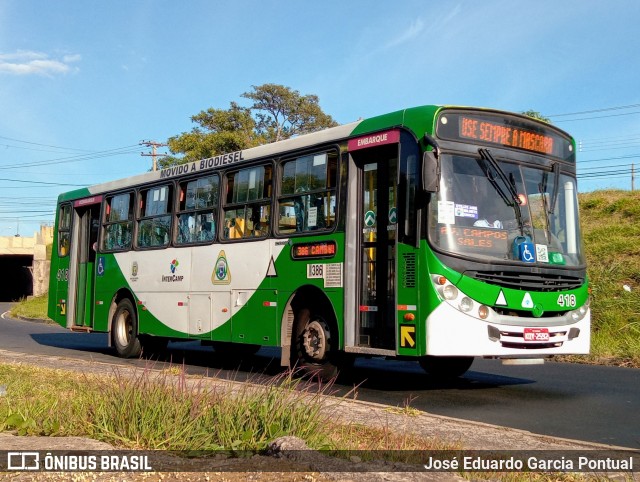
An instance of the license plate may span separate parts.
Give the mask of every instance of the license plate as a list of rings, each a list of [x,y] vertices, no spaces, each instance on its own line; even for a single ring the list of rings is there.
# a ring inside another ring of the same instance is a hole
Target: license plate
[[[524,341],[537,342],[546,342],[550,340],[549,332],[547,328],[524,328]]]

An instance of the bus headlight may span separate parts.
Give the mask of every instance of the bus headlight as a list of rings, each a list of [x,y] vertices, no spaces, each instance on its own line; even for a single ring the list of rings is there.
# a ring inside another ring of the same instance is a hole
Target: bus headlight
[[[589,308],[587,303],[579,308],[570,312],[571,319],[575,322],[582,320],[586,315]]]
[[[487,306],[481,305],[456,287],[445,277],[441,275],[433,274],[431,278],[435,288],[441,298],[451,306],[461,312],[486,321],[492,317],[492,310]]]
[[[468,312],[472,310],[473,306],[473,301],[469,298],[465,296],[460,300],[459,306],[461,311],[466,312]]]
[[[453,285],[449,284],[444,287],[443,291],[443,295],[446,300],[453,300],[457,298],[459,293],[457,288]]]

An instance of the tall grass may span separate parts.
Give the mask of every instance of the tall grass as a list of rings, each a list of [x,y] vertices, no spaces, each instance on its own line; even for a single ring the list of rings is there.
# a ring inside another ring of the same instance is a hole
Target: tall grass
[[[22,435],[86,436],[125,448],[184,450],[218,450],[261,451],[279,435],[292,435],[302,438],[315,448],[331,447],[330,434],[326,429],[328,413],[321,410],[323,390],[284,375],[265,387],[246,384],[236,389],[233,384],[208,386],[203,379],[189,379],[182,370],[176,377],[171,371],[141,370],[132,373],[116,372],[110,378],[90,375],[71,376],[67,373],[16,365],[0,365],[0,385],[5,385],[7,394],[0,399],[0,431],[15,430]]]
[[[85,436],[109,443],[119,448],[142,449],[162,449],[170,451],[206,451],[213,450],[261,452],[276,438],[286,435],[298,436],[315,449],[347,451],[377,450],[381,453],[405,450],[446,450],[461,449],[460,445],[431,438],[427,439],[390,427],[376,428],[341,420],[335,411],[343,400],[325,396],[331,389],[331,384],[321,386],[293,378],[287,373],[275,378],[267,385],[239,384],[187,376],[179,366],[164,370],[142,369],[115,371],[109,376],[90,375],[17,364],[0,364],[0,386],[5,389],[0,397],[0,432],[10,430],[22,435],[66,436]],[[406,411],[408,417],[417,416],[411,411]]]
[[[322,415],[317,398],[322,392],[311,393],[308,388],[301,387],[301,382],[285,374],[266,386],[243,385],[239,390],[232,390],[231,385],[210,387],[205,387],[203,378],[190,383],[183,371],[176,377],[164,372],[155,375],[147,371],[140,371],[130,377],[117,373],[113,381],[105,384],[96,393],[100,400],[93,399],[89,415],[89,435],[98,439],[133,448],[184,450],[230,450],[257,451],[265,449],[268,443],[282,435],[294,435],[306,440],[317,447],[327,445],[328,439],[321,429],[326,422],[326,415]]]

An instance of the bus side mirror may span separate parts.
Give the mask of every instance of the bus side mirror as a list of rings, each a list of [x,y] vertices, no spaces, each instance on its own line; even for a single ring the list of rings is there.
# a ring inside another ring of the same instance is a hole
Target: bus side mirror
[[[433,193],[439,191],[439,162],[434,151],[426,151],[423,156],[422,169],[422,184],[424,192]]]

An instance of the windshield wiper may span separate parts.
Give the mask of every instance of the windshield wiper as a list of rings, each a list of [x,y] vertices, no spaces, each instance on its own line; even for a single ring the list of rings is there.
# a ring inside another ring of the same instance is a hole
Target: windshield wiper
[[[550,226],[550,216],[551,212],[547,198],[546,194],[547,188],[548,173],[544,171],[543,175],[542,182],[538,183],[538,191],[541,196],[542,208],[544,215],[544,220],[545,224],[544,229],[544,233],[548,245],[551,237]]]
[[[549,244],[551,237],[551,227],[550,216],[554,214],[554,212],[558,194],[559,180],[559,173],[560,167],[559,163],[555,163],[553,166],[554,179],[553,190],[548,199],[546,195],[548,176],[548,172],[544,171],[542,182],[538,184],[538,190],[541,196],[543,212],[544,212],[545,230],[544,229],[547,244]]]
[[[553,166],[554,180],[553,190],[551,196],[549,209],[547,214],[553,215],[555,210],[555,206],[556,204],[559,191],[560,166],[560,165],[557,161]]]
[[[506,174],[487,148],[478,149],[482,163],[483,170],[486,176],[507,205],[513,207],[518,225],[521,235],[524,235],[524,224],[522,218],[522,213],[520,207],[521,202],[516,189],[514,181],[510,181]],[[496,172],[509,191],[509,197],[500,186],[495,177],[489,168],[489,166]]]

